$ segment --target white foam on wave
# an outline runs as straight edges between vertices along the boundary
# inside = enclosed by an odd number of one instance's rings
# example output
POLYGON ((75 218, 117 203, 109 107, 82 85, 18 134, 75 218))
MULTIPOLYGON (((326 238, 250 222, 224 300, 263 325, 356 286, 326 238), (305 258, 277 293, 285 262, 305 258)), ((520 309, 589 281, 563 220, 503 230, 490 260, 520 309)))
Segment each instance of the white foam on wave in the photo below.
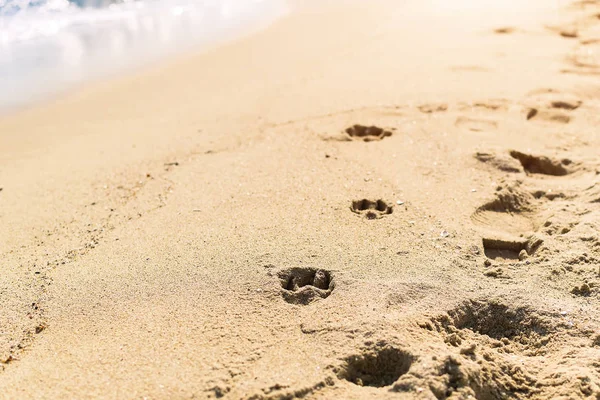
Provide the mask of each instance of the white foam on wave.
POLYGON ((256 24, 267 23, 288 12, 287 0, 158 0, 128 1, 110 4, 105 7, 87 7, 81 8, 66 0, 47 0, 42 3, 31 0, 0 0, 0 110, 24 105, 82 82, 111 74, 147 63, 168 55, 213 44, 239 35, 256 24))

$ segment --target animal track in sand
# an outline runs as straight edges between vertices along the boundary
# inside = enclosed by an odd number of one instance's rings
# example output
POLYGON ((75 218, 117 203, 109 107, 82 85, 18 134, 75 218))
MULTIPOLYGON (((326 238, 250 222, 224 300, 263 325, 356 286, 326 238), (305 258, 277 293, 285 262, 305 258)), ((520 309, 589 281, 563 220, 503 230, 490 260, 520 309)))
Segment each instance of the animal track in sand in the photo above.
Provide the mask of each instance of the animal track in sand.
POLYGON ((497 193, 495 199, 481 206, 472 214, 471 219, 476 226, 484 229, 484 236, 482 240, 485 255, 490 259, 501 261, 512 261, 522 259, 534 253, 541 243, 533 234, 537 227, 533 205, 534 197, 529 194, 508 186, 497 193))
POLYGON ((279 271, 278 276, 281 284, 283 297, 289 303, 306 305, 316 300, 327 298, 331 294, 334 289, 334 283, 333 278, 329 272, 323 269, 307 268, 301 268, 297 267, 279 271))
POLYGON ((528 240, 521 238, 483 238, 482 241, 484 249, 484 253, 488 259, 491 259, 497 261, 515 261, 519 260, 522 251, 526 251, 527 244, 528 240))
MULTIPOLYGON (((421 328, 438 333, 448 349, 457 348, 456 354, 441 358, 436 367, 443 379, 430 387, 437 398, 475 398, 485 400, 505 399, 558 398, 557 386, 568 385, 576 375, 580 375, 583 360, 575 355, 564 356, 564 341, 578 334, 572 324, 552 313, 538 309, 531 305, 535 301, 531 298, 522 299, 511 294, 511 298, 485 297, 466 300, 445 313, 418 324, 421 328), (572 366, 578 367, 571 371, 572 366)), ((587 398, 591 394, 584 387, 580 394, 577 379, 572 388, 573 398, 587 398)), ((571 388, 559 391, 569 394, 571 388)))
POLYGON ((559 32, 560 36, 566 38, 570 39, 577 38, 579 35, 576 29, 570 29, 566 28, 568 29, 564 29, 559 32))
POLYGON ((549 25, 546 26, 546 29, 559 35, 564 38, 570 39, 577 38, 579 34, 576 24, 566 24, 561 26, 549 25))
POLYGON ((367 126, 356 124, 345 130, 345 133, 352 139, 357 140, 361 140, 366 142, 377 141, 384 139, 386 137, 392 136, 392 132, 375 126, 367 126))
POLYGON ((558 161, 545 156, 537 156, 520 152, 520 151, 513 150, 508 154, 520 162, 526 172, 533 174, 539 174, 555 176, 563 176, 573 172, 566 168, 573 164, 571 160, 565 159, 558 161))
MULTIPOLYGON (((430 388, 437 399, 445 399, 449 398, 464 399, 495 400, 512 398, 517 399, 531 398, 538 391, 535 387, 536 383, 535 379, 525 372, 522 367, 512 362, 507 362, 487 352, 476 364, 472 360, 467 361, 463 358, 459 358, 455 356, 446 356, 438 370, 446 384, 431 386, 430 388)), ((474 355, 477 348, 474 344, 470 348, 460 349, 467 356, 470 352, 474 355)))
POLYGON ((381 218, 386 215, 392 214, 393 210, 393 207, 388 205, 386 202, 380 199, 375 201, 365 199, 353 201, 350 208, 352 212, 360 215, 364 215, 369 220, 377 219, 381 218))
POLYGON ((444 103, 432 103, 428 104, 424 104, 417 107, 421 112, 426 113, 431 113, 442 112, 447 111, 448 107, 448 105, 444 103))
POLYGON ((477 119, 461 116, 456 119, 455 125, 460 128, 467 129, 472 131, 479 132, 494 130, 496 129, 498 125, 496 121, 483 119, 477 119))
POLYGON ((590 295, 595 284, 591 283, 584 283, 579 286, 576 286, 571 289, 571 293, 577 296, 585 296, 583 297, 590 296, 590 295))
POLYGON ((528 93, 527 100, 523 103, 527 106, 526 115, 526 120, 532 120, 532 119, 565 124, 571 122, 572 118, 569 113, 579 108, 583 103, 579 96, 571 93, 566 93, 553 89, 539 89, 528 93))
POLYGON ((535 119, 550 122, 565 124, 571 122, 571 117, 560 113, 554 113, 545 111, 541 111, 536 108, 528 108, 526 115, 526 119, 529 120, 535 119))
POLYGON ((491 166, 496 169, 506 172, 517 173, 524 171, 520 162, 513 158, 508 155, 497 154, 490 152, 477 152, 474 157, 481 162, 491 166))
POLYGON ((459 109, 462 111, 472 111, 476 110, 493 111, 507 111, 510 105, 510 101, 502 98, 493 98, 482 101, 479 101, 463 103, 459 103, 459 109))
POLYGON ((465 330, 497 340, 502 340, 505 345, 510 345, 511 342, 540 348, 544 345, 544 341, 540 342, 540 338, 548 335, 552 331, 550 321, 540 313, 528 307, 514 307, 498 299, 469 300, 452 310, 448 311, 449 318, 442 317, 438 320, 446 329, 450 326, 459 330, 465 330))
POLYGON ((519 237, 504 235, 485 236, 482 240, 482 244, 484 248, 484 253, 488 259, 503 262, 513 262, 517 260, 521 261, 529 256, 534 254, 538 248, 542 245, 543 241, 540 237, 533 235, 526 237, 519 236, 519 237))
POLYGON ((536 226, 533 217, 533 210, 531 204, 533 199, 532 196, 524 192, 519 191, 512 187, 508 187, 497 192, 495 199, 481 206, 472 214, 471 219, 475 225, 485 228, 490 231, 500 231, 506 233, 516 235, 535 231, 536 226))
POLYGON ((379 387, 385 387, 390 386, 403 375, 409 371, 414 359, 411 354, 403 350, 388 345, 384 345, 373 349, 366 350, 359 355, 354 355, 345 359, 345 363, 338 372, 338 377, 359 386, 379 387))
POLYGON ((487 209, 481 206, 471 217, 472 221, 479 226, 494 230, 499 230, 507 233, 516 234, 520 234, 535 231, 536 225, 530 213, 524 212, 496 211, 492 209, 487 209))
POLYGON ((569 111, 574 110, 580 107, 582 103, 582 101, 578 100, 573 101, 559 100, 555 100, 550 103, 553 108, 569 110, 569 111))

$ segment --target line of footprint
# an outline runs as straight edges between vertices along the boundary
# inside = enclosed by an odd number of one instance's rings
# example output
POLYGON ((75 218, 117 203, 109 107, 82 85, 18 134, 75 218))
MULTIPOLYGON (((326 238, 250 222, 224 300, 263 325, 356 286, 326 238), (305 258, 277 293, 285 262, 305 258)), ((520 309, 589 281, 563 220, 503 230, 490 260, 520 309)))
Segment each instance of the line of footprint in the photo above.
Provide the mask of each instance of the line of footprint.
MULTIPOLYGON (((482 235, 482 244, 486 257, 486 266, 496 266, 485 273, 489 276, 499 277, 503 275, 502 265, 515 265, 537 255, 547 261, 562 261, 556 250, 544 245, 544 241, 566 235, 582 223, 581 216, 592 212, 599 193, 595 183, 590 185, 594 180, 595 172, 586 171, 587 167, 568 159, 555 159, 545 156, 529 154, 513 150, 504 154, 478 153, 474 156, 481 162, 503 172, 516 174, 518 178, 499 186, 493 199, 480 206, 471 216, 472 221, 482 235), (551 178, 543 180, 544 190, 537 189, 539 175, 551 178), (567 176, 573 187, 567 190, 568 182, 563 180, 567 176), (551 186, 564 188, 559 190, 548 189, 549 182, 551 186)), ((595 272, 589 271, 581 285, 571 289, 573 293, 579 292, 589 295, 596 284, 593 279, 595 272)), ((592 237, 582 242, 589 242, 592 254, 598 242, 597 238, 592 237)), ((587 253, 582 252, 589 261, 587 253)))
MULTIPOLYGON (((418 356, 391 341, 380 341, 360 349, 354 354, 344 358, 340 364, 331 365, 331 369, 338 378, 359 386, 385 388, 391 391, 410 392, 424 385, 439 398, 458 393, 495 398, 513 390, 520 390, 525 397, 535 394, 545 376, 536 374, 515 377, 511 371, 514 366, 504 354, 520 354, 524 357, 556 353, 556 348, 550 349, 549 345, 574 334, 545 312, 528 306, 526 300, 518 304, 514 298, 510 304, 501 298, 469 299, 445 313, 436 315, 422 323, 420 327, 441 337, 440 355, 455 346, 463 359, 450 355, 440 358, 437 363, 443 367, 439 375, 432 375, 429 369, 421 371, 424 380, 407 387, 405 381, 424 368, 418 356), (455 387, 439 383, 459 378, 462 374, 468 374, 463 383, 455 387), (504 378, 491 381, 484 376, 486 370, 504 378), (493 349, 483 361, 478 358, 482 351, 493 349)), ((544 204, 577 200, 589 204, 600 199, 600 191, 592 185, 587 191, 575 194, 567 191, 531 190, 540 176, 545 183, 590 173, 587 166, 567 158, 560 159, 514 150, 501 154, 477 152, 476 159, 491 169, 517 177, 510 183, 499 185, 493 199, 480 206, 472 215, 472 221, 483 232, 482 243, 487 259, 496 264, 522 262, 537 255, 546 237, 566 234, 573 228, 572 224, 553 223, 544 211, 544 204)), ((290 304, 308 305, 328 298, 336 288, 335 274, 323 269, 306 267, 295 267, 275 271, 283 299, 290 304)), ((351 202, 349 210, 366 219, 379 219, 393 213, 393 206, 382 200, 361 199, 351 202)), ((373 142, 392 136, 392 131, 372 126, 355 125, 343 131, 343 140, 373 142)), ((431 106, 421 112, 443 112, 448 108, 431 106)), ((577 108, 562 107, 562 103, 548 107, 571 111, 577 108)), ((336 385, 330 377, 325 386, 336 385)), ((310 392, 324 389, 321 383, 310 392)), ((584 337, 580 340, 584 343, 590 338, 584 337)))
MULTIPOLYGON (((564 197, 563 193, 539 191, 530 193, 521 188, 520 180, 509 184, 498 186, 494 199, 480 206, 471 217, 474 224, 479 227, 483 234, 482 244, 488 260, 500 261, 523 260, 534 254, 544 240, 537 235, 545 222, 540 212, 541 204, 546 201, 552 201, 557 198, 564 197)), ((514 150, 509 152, 506 156, 489 153, 477 153, 476 157, 479 161, 489 164, 502 171, 512 173, 526 172, 528 175, 535 174, 554 176, 565 176, 577 170, 577 166, 569 159, 556 160, 548 157, 529 154, 514 150)))
MULTIPOLYGON (((556 339, 561 328, 547 315, 541 311, 506 303, 501 299, 468 300, 445 314, 426 321, 421 328, 441 334, 446 345, 460 348, 460 355, 474 361, 473 369, 465 368, 464 363, 450 356, 440 362, 444 369, 428 383, 429 389, 440 399, 453 393, 475 393, 477 397, 495 398, 519 389, 525 397, 539 392, 538 376, 523 375, 521 383, 511 372, 513 365, 502 358, 476 361, 474 342, 510 354, 543 355, 549 342, 556 339), (482 371, 487 370, 507 379, 490 381, 482 371), (449 381, 447 385, 439 385, 440 376, 449 381), (453 385, 452 380, 463 380, 461 384, 453 385)), ((577 195, 549 190, 531 190, 518 182, 522 179, 535 182, 535 176, 546 176, 558 179, 586 170, 583 165, 566 158, 558 159, 516 150, 503 154, 477 153, 476 157, 480 162, 504 173, 518 174, 519 180, 498 186, 494 199, 481 205, 472 215, 471 220, 482 232, 482 243, 488 266, 525 262, 543 252, 545 237, 568 234, 575 223, 560 221, 556 223, 544 211, 544 204, 577 198, 583 202, 600 202, 600 191, 593 185, 582 194, 577 195)), ((337 377, 360 386, 387 387, 392 391, 410 391, 416 387, 409 387, 399 379, 409 371, 420 368, 415 363, 418 357, 393 344, 380 342, 344 359, 342 364, 334 368, 337 377)), ((332 294, 336 286, 335 275, 329 271, 317 268, 288 268, 276 272, 283 299, 290 304, 306 305, 325 299, 332 294)), ((574 112, 584 104, 579 95, 550 89, 541 89, 529 93, 520 105, 525 121, 547 123, 568 124, 574 120, 574 112)), ((324 138, 328 140, 376 142, 392 136, 394 130, 357 124, 349 127, 340 136, 324 138)), ((381 219, 393 212, 393 206, 380 199, 360 199, 352 202, 349 210, 367 219, 381 219)), ((454 123, 458 128, 480 132, 493 131, 499 127, 495 120, 459 116, 454 123)), ((462 111, 484 108, 490 111, 507 110, 514 105, 502 100, 456 105, 462 111)), ((448 112, 449 104, 422 104, 417 110, 426 114, 448 112)), ((498 276, 500 268, 489 268, 489 276, 498 276)), ((590 285, 585 284, 578 289, 589 295, 590 285)))
MULTIPOLYGON (((534 255, 543 242, 541 230, 547 228, 540 213, 541 204, 565 195, 560 193, 539 191, 531 194, 515 184, 499 187, 495 199, 480 206, 472 216, 474 224, 487 231, 482 240, 485 255, 496 262, 511 262, 525 259, 534 255)), ((518 347, 522 345, 520 341, 514 342, 512 338, 519 329, 520 320, 530 311, 523 309, 515 310, 498 300, 483 301, 471 300, 452 311, 458 316, 447 320, 434 319, 432 325, 444 332, 444 341, 458 345, 467 332, 456 338, 456 332, 475 331, 477 340, 486 342, 482 338, 492 335, 492 339, 504 341, 499 346, 518 347), (474 316, 465 320, 464 315, 476 315, 490 313, 498 316, 499 309, 507 320, 505 331, 495 331, 474 316)), ((392 385, 411 368, 415 356, 389 343, 380 344, 374 347, 362 349, 360 353, 345 358, 343 364, 335 368, 338 377, 360 386, 387 387, 392 385)), ((279 282, 283 299, 290 304, 305 305, 328 298, 336 288, 335 275, 324 269, 305 267, 294 267, 277 271, 275 275, 279 282)), ((559 160, 513 150, 501 155, 490 153, 477 153, 476 158, 481 162, 503 172, 559 177, 569 175, 582 169, 581 165, 568 159, 559 160)), ((357 124, 346 129, 336 140, 374 142, 393 136, 392 130, 357 124)), ((382 200, 359 199, 351 203, 349 210, 367 219, 380 219, 393 213, 393 206, 382 200)), ((543 90, 543 100, 535 99, 538 109, 543 104, 549 104, 547 109, 572 111, 582 105, 575 100, 565 99, 553 91, 543 90)), ((468 387, 476 393, 501 392, 502 388, 491 383, 480 383, 468 387)), ((449 108, 445 105, 431 105, 418 108, 424 113, 444 112, 449 108)), ((536 335, 535 331, 528 329, 519 335, 536 335)), ((444 361, 452 369, 455 361, 451 359, 444 361)), ((474 374, 473 382, 479 381, 474 374)), ((553 121, 561 118, 548 118, 553 121)), ((478 125, 487 128, 488 124, 478 125)))

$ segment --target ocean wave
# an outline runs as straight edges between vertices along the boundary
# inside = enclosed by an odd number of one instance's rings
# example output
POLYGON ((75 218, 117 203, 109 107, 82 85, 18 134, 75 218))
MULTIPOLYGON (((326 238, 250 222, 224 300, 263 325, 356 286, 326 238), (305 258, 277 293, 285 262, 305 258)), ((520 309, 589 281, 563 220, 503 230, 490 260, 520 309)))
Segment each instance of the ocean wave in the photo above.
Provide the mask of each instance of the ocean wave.
POLYGON ((73 84, 152 61, 164 56, 223 40, 236 35, 253 24, 270 21, 288 11, 287 0, 154 0, 132 1, 82 0, 0 0, 0 86, 5 94, 0 94, 0 107, 10 104, 22 104, 34 97, 61 89, 73 84))

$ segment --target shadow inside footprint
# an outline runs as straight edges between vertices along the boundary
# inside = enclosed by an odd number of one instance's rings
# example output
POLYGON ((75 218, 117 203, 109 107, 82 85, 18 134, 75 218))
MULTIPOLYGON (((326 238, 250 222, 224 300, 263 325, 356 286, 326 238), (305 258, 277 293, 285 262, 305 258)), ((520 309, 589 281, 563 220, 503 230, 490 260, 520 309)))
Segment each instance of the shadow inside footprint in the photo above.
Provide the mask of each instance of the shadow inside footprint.
POLYGON ((484 253, 488 259, 509 262, 523 260, 529 256, 534 254, 535 252, 543 242, 543 240, 533 234, 531 237, 527 238, 520 237, 516 238, 504 237, 483 237, 482 242, 484 249, 484 253))
POLYGON ((390 386, 401 376, 407 374, 414 360, 413 356, 405 351, 393 347, 387 346, 382 348, 367 351, 362 354, 348 357, 342 369, 338 375, 339 377, 359 386, 382 387, 390 386))
POLYGON ((484 335, 497 340, 506 339, 522 344, 541 345, 538 341, 540 337, 548 335, 550 330, 549 321, 545 316, 532 309, 524 307, 516 307, 503 302, 501 299, 494 299, 474 300, 468 301, 453 310, 448 311, 449 321, 443 317, 439 318, 443 322, 450 322, 455 329, 462 330, 467 329, 477 334, 484 335))
POLYGON ((471 216, 472 222, 477 226, 482 228, 488 233, 501 233, 516 236, 533 233, 537 225, 534 216, 533 195, 511 186, 497 191, 495 198, 479 207, 471 216))
POLYGON ((506 172, 516 173, 523 172, 523 168, 519 162, 513 158, 507 155, 499 155, 492 153, 482 152, 478 152, 474 155, 476 159, 481 162, 489 165, 499 170, 506 172))
POLYGON ((514 150, 510 151, 511 157, 517 159, 521 164, 526 172, 533 174, 541 174, 555 176, 563 176, 568 174, 571 172, 565 167, 573 163, 568 159, 563 159, 561 162, 544 156, 536 156, 524 153, 514 150))
POLYGON ((282 294, 285 300, 289 303, 306 305, 316 300, 328 297, 334 289, 334 282, 331 274, 327 271, 322 269, 308 268, 301 268, 297 267, 280 271, 278 275, 282 288, 282 294))
POLYGON ((380 199, 375 201, 365 199, 353 201, 350 208, 353 212, 357 214, 363 215, 369 220, 382 218, 385 215, 393 214, 393 207, 386 204, 386 202, 380 199))
POLYGON ((581 101, 576 101, 568 102, 570 101, 555 100, 557 101, 552 101, 551 104, 552 108, 562 109, 571 111, 576 109, 580 107, 582 103, 581 101))
POLYGON ((383 129, 376 126, 367 126, 356 124, 344 130, 350 138, 355 139, 362 140, 366 142, 377 141, 381 140, 386 137, 392 136, 392 132, 383 129))
MULTIPOLYGON (((538 119, 545 121, 564 124, 568 124, 572 119, 570 116, 555 112, 551 112, 544 110, 539 110, 536 108, 531 108, 527 110, 526 117, 527 120, 538 119)), ((572 110, 576 108, 566 108, 574 105, 567 103, 559 102, 555 104, 558 104, 562 106, 552 108, 558 108, 563 109, 572 110)))
POLYGON ((425 104, 418 106, 418 108, 421 112, 429 114, 431 113, 442 112, 447 111, 448 107, 448 105, 444 103, 433 103, 429 104, 425 104))
POLYGON ((527 244, 527 240, 515 239, 505 239, 483 238, 483 242, 484 252, 487 258, 494 260, 498 260, 515 261, 519 260, 519 255, 521 251, 525 250, 527 244))

